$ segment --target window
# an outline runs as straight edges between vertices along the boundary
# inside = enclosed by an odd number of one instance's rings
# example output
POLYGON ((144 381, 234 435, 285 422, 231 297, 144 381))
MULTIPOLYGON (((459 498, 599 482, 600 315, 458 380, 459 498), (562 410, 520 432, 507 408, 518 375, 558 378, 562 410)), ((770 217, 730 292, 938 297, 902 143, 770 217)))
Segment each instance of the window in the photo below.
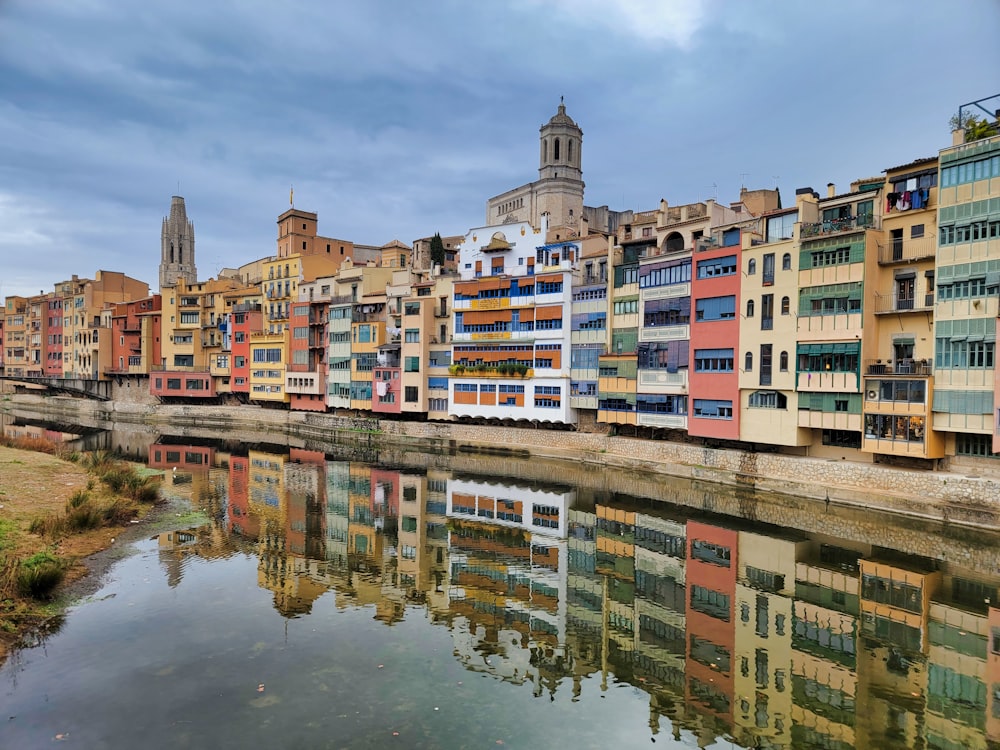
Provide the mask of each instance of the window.
POLYGON ((791 253, 784 253, 782 259, 782 270, 791 270, 792 266, 791 265, 791 253))
POLYGON ((787 396, 777 391, 767 390, 760 390, 750 394, 748 401, 748 408, 773 409, 787 409, 787 396))
POLYGON ((911 227, 911 239, 921 238, 924 237, 924 224, 916 224, 911 227))
POLYGON ((694 399, 693 404, 693 416, 708 419, 718 419, 731 420, 733 416, 732 404, 731 400, 694 399))
POLYGON ((699 261, 697 265, 697 278, 702 279, 720 276, 727 276, 736 274, 736 255, 699 261))
POLYGON ((797 211, 780 216, 772 217, 767 219, 766 227, 765 242, 769 243, 792 238, 794 226, 798 218, 797 211))
POLYGON ((404 357, 404 372, 419 372, 419 357, 404 357))
POLYGON ((416 403, 418 400, 418 395, 419 389, 415 386, 406 386, 404 390, 404 398, 407 403, 416 403))
POLYGON ((747 275, 751 276, 756 274, 756 259, 749 259, 747 266, 747 275))
POLYGON ((772 344, 762 344, 760 347, 760 366, 759 383, 762 387, 771 385, 772 379, 772 344))
POLYGON ((732 372, 734 365, 734 349, 696 349, 694 355, 694 367, 696 372, 732 372))
POLYGON ((762 277, 762 284, 765 286, 773 285, 774 281, 775 265, 775 255, 772 253, 768 253, 763 256, 762 277))
POLYGON ((780 371, 784 372, 788 372, 788 366, 789 356, 787 351, 781 351, 779 359, 779 367, 780 371))
POLYGON ((755 303, 753 299, 749 299, 746 304, 746 318, 750 318, 754 317, 755 311, 755 303))
POLYGON ((745 353, 744 370, 746 372, 753 372, 753 355, 750 351, 745 353))
POLYGON ((735 295, 730 296, 702 298, 696 301, 696 311, 695 320, 708 322, 735 318, 735 295))
POLYGON ((784 296, 781 301, 781 314, 786 315, 790 314, 790 300, 788 296, 784 296))

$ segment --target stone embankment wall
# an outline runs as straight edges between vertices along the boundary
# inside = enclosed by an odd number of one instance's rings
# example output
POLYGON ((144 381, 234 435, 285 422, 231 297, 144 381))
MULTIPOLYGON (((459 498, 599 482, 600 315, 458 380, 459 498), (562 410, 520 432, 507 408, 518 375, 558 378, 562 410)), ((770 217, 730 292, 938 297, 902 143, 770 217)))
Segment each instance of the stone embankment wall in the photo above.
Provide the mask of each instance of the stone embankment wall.
POLYGON ((567 460, 580 464, 614 467, 634 472, 637 477, 657 473, 750 489, 934 518, 950 522, 1000 528, 1000 480, 946 472, 910 470, 874 464, 701 447, 693 445, 576 432, 428 422, 412 422, 364 417, 357 418, 255 407, 157 405, 137 400, 122 399, 107 403, 68 398, 18 395, 8 405, 45 419, 95 426, 123 423, 143 424, 171 435, 208 435, 237 432, 243 441, 275 442, 275 434, 318 446, 325 444, 363 444, 377 448, 394 446, 419 452, 456 454, 466 450, 567 460))

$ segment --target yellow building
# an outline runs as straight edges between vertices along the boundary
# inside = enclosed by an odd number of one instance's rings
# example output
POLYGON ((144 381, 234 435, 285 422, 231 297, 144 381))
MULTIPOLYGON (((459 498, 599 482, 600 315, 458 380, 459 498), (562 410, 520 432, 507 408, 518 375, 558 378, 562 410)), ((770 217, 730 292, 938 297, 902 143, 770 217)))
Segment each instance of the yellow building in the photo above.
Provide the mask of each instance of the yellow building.
POLYGON ((285 379, 290 351, 289 342, 290 334, 288 330, 272 332, 251 333, 249 362, 250 372, 249 383, 251 401, 288 403, 290 399, 285 387, 285 379))
POLYGON ((934 339, 930 334, 933 328, 935 291, 935 255, 937 239, 938 172, 937 157, 930 157, 886 170, 884 193, 883 233, 878 248, 877 265, 872 276, 866 280, 866 299, 874 302, 875 336, 864 363, 864 428, 862 448, 867 453, 930 459, 944 457, 943 435, 932 429, 934 339))
POLYGON ((189 284, 179 278, 176 285, 162 290, 161 354, 162 358, 161 367, 169 371, 194 372, 209 372, 211 363, 222 349, 224 337, 220 325, 224 323, 226 312, 226 294, 240 288, 241 284, 233 279, 211 279, 193 284, 189 284))

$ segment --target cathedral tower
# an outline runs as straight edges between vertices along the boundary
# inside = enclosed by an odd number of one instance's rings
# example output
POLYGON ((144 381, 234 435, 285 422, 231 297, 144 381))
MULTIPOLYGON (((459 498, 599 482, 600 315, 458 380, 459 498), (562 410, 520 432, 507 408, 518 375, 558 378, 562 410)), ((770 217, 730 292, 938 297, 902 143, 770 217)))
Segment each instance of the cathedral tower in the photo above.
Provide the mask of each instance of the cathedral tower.
POLYGON ((175 286, 178 279, 182 279, 189 284, 197 283, 197 272, 195 264, 195 240, 193 224, 187 219, 184 198, 180 196, 172 196, 169 216, 163 219, 161 234, 161 262, 159 268, 159 286, 161 291, 167 286, 175 286))
POLYGON ((556 114, 540 128, 540 157, 539 176, 540 180, 553 179, 564 179, 582 181, 581 158, 583 131, 566 113, 565 105, 561 100, 556 114))
POLYGON ((539 177, 537 181, 515 188, 487 200, 486 226, 522 221, 530 222, 535 227, 541 226, 541 216, 548 215, 550 229, 563 227, 576 232, 582 231, 584 184, 582 177, 582 130, 568 115, 561 99, 557 112, 548 122, 540 127, 539 177))

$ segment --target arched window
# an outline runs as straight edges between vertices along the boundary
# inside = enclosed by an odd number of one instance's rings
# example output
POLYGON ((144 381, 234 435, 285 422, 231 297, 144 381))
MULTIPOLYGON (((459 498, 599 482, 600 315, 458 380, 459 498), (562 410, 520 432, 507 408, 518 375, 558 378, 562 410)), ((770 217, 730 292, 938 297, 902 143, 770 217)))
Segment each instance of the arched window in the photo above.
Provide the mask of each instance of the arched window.
POLYGON ((753 372, 753 354, 749 351, 745 353, 744 370, 746 372, 753 372))
POLYGON ((547 161, 548 156, 547 155, 548 151, 547 146, 547 140, 543 138, 542 145, 542 160, 543 162, 547 161))
POLYGON ((676 232, 672 232, 666 237, 665 246, 665 250, 668 252, 679 252, 684 250, 684 240, 682 235, 676 232))
POLYGON ((788 315, 790 312, 790 301, 788 296, 784 296, 781 301, 781 315, 788 315))
POLYGON ((175 260, 175 250, 174 245, 171 241, 170 246, 170 251, 169 262, 174 264, 175 260))
POLYGON ((178 263, 183 263, 183 243, 179 241, 178 246, 178 263))
POLYGON ((782 260, 782 270, 791 270, 791 255, 788 253, 784 253, 782 260))
POLYGON ((754 317, 755 311, 755 303, 753 299, 747 300, 746 309, 746 317, 750 318, 754 317))
POLYGON ((554 147, 553 151, 554 157, 554 161, 558 161, 560 158, 560 141, 557 137, 554 141, 554 147))
POLYGON ((573 163, 573 140, 568 138, 567 147, 567 159, 569 163, 573 163))
POLYGON ((747 271, 747 275, 755 275, 756 271, 756 259, 750 259, 748 262, 747 271))
POLYGON ((779 367, 780 371, 784 372, 788 372, 788 359, 789 359, 787 351, 781 351, 779 358, 779 367))

